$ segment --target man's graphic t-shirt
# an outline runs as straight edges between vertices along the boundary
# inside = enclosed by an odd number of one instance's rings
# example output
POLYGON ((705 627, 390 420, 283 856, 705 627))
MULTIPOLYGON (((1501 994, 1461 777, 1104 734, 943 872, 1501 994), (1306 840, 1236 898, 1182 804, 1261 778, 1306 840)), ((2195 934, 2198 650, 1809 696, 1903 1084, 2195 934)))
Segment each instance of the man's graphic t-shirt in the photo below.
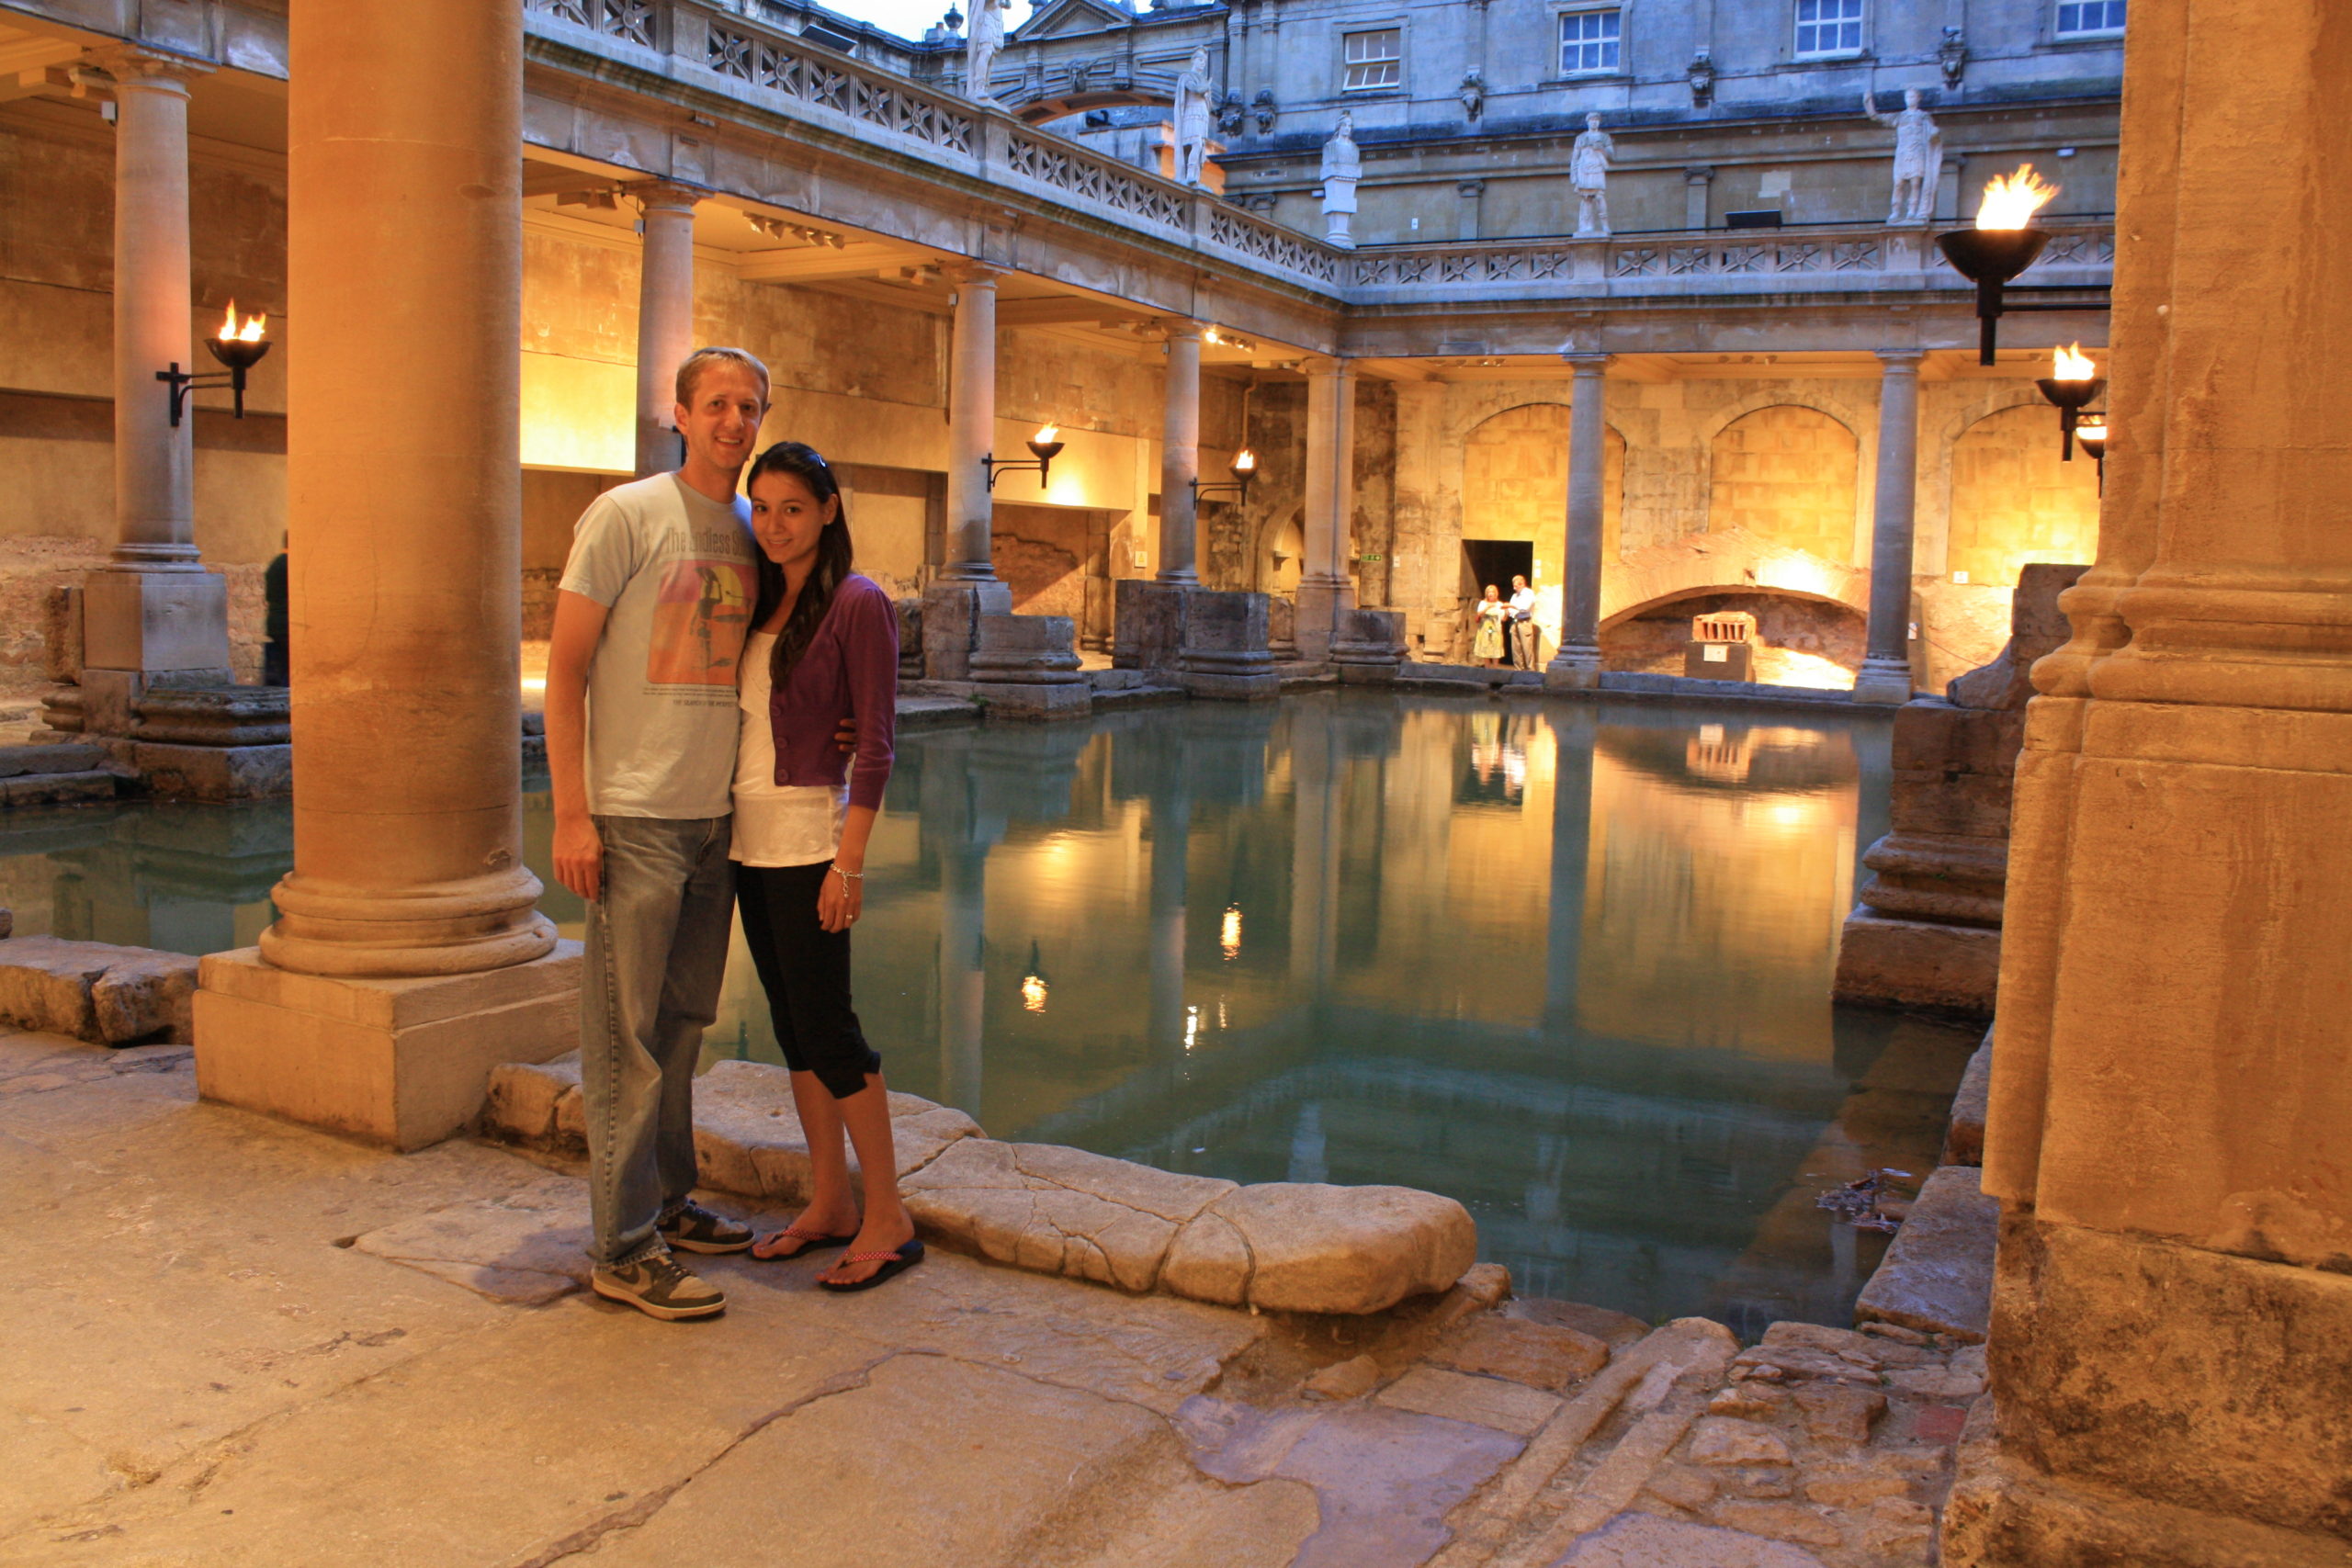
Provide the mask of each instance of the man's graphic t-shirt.
POLYGON ((609 615, 589 672, 586 783, 592 812, 689 820, 728 815, 737 734, 737 678, 757 589, 748 503, 739 497, 730 507, 712 502, 671 474, 618 486, 597 499, 581 518, 560 587, 607 605, 609 615))

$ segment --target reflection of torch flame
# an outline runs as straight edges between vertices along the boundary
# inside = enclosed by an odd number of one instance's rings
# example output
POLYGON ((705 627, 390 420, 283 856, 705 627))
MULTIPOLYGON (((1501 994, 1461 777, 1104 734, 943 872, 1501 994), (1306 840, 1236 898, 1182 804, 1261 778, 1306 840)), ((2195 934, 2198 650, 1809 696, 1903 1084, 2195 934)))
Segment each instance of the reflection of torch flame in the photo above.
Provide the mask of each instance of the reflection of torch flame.
POLYGON ((1024 1009, 1029 1011, 1041 1013, 1045 1010, 1048 993, 1047 984, 1042 977, 1033 973, 1023 977, 1020 988, 1024 1009))
POLYGON ((2097 378, 2097 368, 2092 359, 2082 353, 2078 342, 2069 347, 2059 348, 2054 352, 2052 379, 2064 381, 2088 381, 2097 378))
POLYGON ((257 313, 245 319, 241 325, 235 305, 232 299, 228 306, 223 323, 217 335, 220 342, 257 342, 263 338, 266 327, 266 313, 257 313))
POLYGON ((2027 227, 2035 214, 2059 193, 2061 187, 2040 179, 2030 163, 2009 175, 1998 176, 1986 185, 1974 227, 1986 230, 2018 230, 2027 227))
POLYGON ((1238 957, 1242 942, 1242 912, 1238 905, 1228 906, 1223 916, 1220 933, 1220 948, 1225 958, 1229 961, 1238 957))

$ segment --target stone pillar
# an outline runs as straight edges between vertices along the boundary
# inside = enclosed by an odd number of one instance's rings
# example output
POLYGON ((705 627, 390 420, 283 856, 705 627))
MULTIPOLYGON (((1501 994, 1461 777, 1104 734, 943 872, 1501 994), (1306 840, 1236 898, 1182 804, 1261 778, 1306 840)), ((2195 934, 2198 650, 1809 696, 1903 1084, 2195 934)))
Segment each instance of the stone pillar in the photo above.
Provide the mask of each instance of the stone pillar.
POLYGON ((1710 221, 1710 191, 1716 172, 1713 166, 1693 166, 1685 169, 1686 191, 1686 228, 1695 231, 1707 229, 1710 221))
POLYGON ((1296 598, 1295 638, 1301 660, 1318 662, 1329 659, 1336 626, 1355 606, 1354 590, 1347 570, 1353 502, 1354 370, 1348 360, 1319 356, 1307 360, 1308 400, 1304 509, 1304 561, 1296 598))
POLYGON ((1951 1564, 2321 1562, 2342 1559, 2352 1457, 2344 1346, 2352 1337, 2352 1190, 2344 1179, 2343 1129, 2352 1118, 2352 1010, 2345 1001, 2352 782, 2352 551, 2335 500, 2352 480, 2352 385, 2341 348, 2352 325, 2352 191, 2340 177, 2344 123, 2330 87, 2352 72, 2352 39, 2335 7, 2251 0, 2222 24, 2187 0, 2143 0, 2131 16, 2121 141, 2111 385, 2114 430, 2098 564, 2064 599, 2075 640, 2037 666, 2015 794, 1984 1185, 2003 1205, 1989 1359, 1999 1436, 1965 1460, 1946 1513, 1942 1561, 1951 1564))
POLYGON ((576 1038, 578 954, 535 909, 541 885, 521 863, 519 640, 520 164, 522 0, 293 0, 288 122, 288 313, 302 322, 302 349, 289 367, 288 471, 295 868, 273 892, 279 917, 254 948, 205 959, 195 1016, 199 1088, 205 1095, 406 1149, 438 1139, 473 1118, 494 1064, 560 1055, 576 1038))
POLYGON ((1457 193, 1460 202, 1457 225, 1457 237, 1464 241, 1476 241, 1482 236, 1482 200, 1487 183, 1482 179, 1467 179, 1457 182, 1457 193))
POLYGON ((83 615, 83 723, 89 733, 126 735, 138 721, 137 706, 147 683, 225 685, 231 681, 225 581, 201 566, 193 538, 193 402, 175 429, 170 424, 167 389, 155 377, 175 362, 183 371, 218 371, 209 355, 199 364, 193 347, 187 128, 189 83, 209 66, 133 47, 114 47, 92 57, 114 77, 117 107, 113 285, 116 543, 109 565, 85 580, 83 615))
POLYGON ((947 463, 945 559, 924 595, 924 648, 926 674, 933 680, 966 681, 973 678, 972 660, 984 616, 1011 615, 1010 589, 997 578, 992 566, 992 497, 982 458, 993 453, 996 379, 996 290, 1000 271, 974 263, 956 263, 944 270, 956 288, 953 333, 947 463))
POLYGON ((640 478, 673 471, 682 465, 680 440, 673 424, 676 370, 694 346, 693 314, 694 297, 693 215, 698 191, 658 180, 632 186, 629 192, 639 203, 643 226, 638 339, 636 474, 640 478))
POLYGON ((1851 695, 1856 703, 1899 705, 1910 700, 1914 687, 1909 653, 1918 415, 1918 349, 1879 351, 1883 365, 1866 655, 1851 695))
POLYGON ((1202 325, 1196 321, 1176 321, 1165 327, 1166 371, 1161 476, 1160 548, 1157 581, 1187 587, 1197 582, 1197 506, 1193 482, 1197 478, 1200 415, 1202 325))
POLYGON ((1611 357, 1604 354, 1576 353, 1566 355, 1573 369, 1563 620, 1560 647, 1545 670, 1545 685, 1555 689, 1589 689, 1597 685, 1602 666, 1598 643, 1603 548, 1605 454, 1605 372, 1611 357))

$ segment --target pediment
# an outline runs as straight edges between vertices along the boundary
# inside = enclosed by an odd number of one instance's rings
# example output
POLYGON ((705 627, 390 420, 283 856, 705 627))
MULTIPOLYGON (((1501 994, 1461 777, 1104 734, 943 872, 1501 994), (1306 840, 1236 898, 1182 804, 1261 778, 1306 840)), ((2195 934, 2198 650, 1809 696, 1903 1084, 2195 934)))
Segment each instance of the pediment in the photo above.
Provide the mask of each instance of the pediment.
POLYGON ((1136 17, 1125 7, 1105 0, 1060 0, 1055 4, 1040 6, 1026 21, 1009 34, 1011 40, 1035 41, 1052 38, 1086 35, 1132 26, 1136 17))

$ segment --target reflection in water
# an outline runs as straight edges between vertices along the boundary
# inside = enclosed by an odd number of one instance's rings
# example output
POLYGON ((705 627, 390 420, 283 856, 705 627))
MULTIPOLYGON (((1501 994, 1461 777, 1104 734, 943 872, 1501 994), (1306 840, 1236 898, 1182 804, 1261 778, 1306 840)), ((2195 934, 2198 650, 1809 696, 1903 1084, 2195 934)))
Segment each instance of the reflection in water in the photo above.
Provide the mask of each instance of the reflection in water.
MULTIPOLYGON (((1251 1181, 1396 1182, 1453 1194, 1478 1217, 1485 1255, 1510 1265, 1521 1291, 1606 1303, 1652 1318, 1700 1311, 1751 1331, 1777 1316, 1841 1321, 1884 1242, 1830 1224, 1812 1194, 1882 1164, 1919 1172, 1932 1162, 1968 1034, 1827 1004, 1838 924, 1850 906, 1857 849, 1883 830, 1884 721, 1836 716, 1762 722, 1724 711, 1345 694, 1257 705, 1193 705, 1076 724, 910 732, 872 844, 857 954, 858 1007, 897 1087, 964 1106, 996 1136, 1069 1143, 1169 1168, 1251 1181)), ((0 899, 17 909, 18 928, 200 952, 252 942, 267 917, 266 890, 288 864, 288 817, 280 806, 16 811, 1 821, 0 899)), ((708 1054, 777 1059, 765 1006, 739 942, 708 1054)), ((526 855, 546 876, 549 824, 543 799, 527 814, 526 855)), ((545 909, 576 937, 581 907, 551 886, 545 909)))

